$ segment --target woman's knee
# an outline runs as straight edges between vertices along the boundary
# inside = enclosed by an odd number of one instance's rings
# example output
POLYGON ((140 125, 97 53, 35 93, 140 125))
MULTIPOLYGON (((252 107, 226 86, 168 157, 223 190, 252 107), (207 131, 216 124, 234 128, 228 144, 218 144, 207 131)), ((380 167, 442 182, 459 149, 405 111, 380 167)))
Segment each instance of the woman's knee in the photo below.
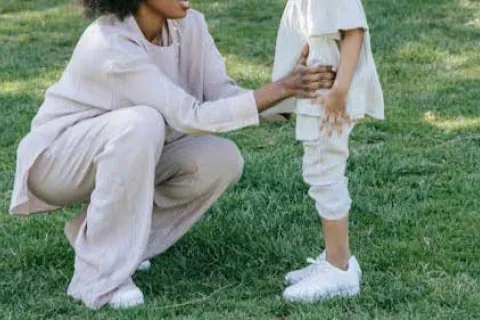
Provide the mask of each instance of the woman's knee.
POLYGON ((236 184, 241 178, 243 173, 244 165, 244 159, 237 145, 232 141, 225 139, 223 148, 225 156, 226 170, 225 174, 229 180, 230 185, 236 184))
POLYGON ((136 146, 135 150, 143 150, 143 148, 150 148, 153 146, 159 148, 163 147, 163 145, 165 138, 165 123, 164 119, 160 113, 152 107, 144 106, 138 106, 119 110, 118 110, 111 124, 117 133, 125 134, 128 141, 136 146))
POLYGON ((158 111, 151 107, 145 106, 137 106, 129 109, 126 120, 131 131, 135 133, 140 138, 152 138, 154 137, 158 139, 164 140, 165 136, 165 121, 162 115, 158 111))
POLYGON ((202 158, 198 164, 198 170, 200 175, 208 179, 220 180, 221 181, 228 185, 234 185, 239 181, 243 173, 244 163, 243 157, 239 149, 233 141, 224 138, 212 137, 208 146, 204 150, 202 158))

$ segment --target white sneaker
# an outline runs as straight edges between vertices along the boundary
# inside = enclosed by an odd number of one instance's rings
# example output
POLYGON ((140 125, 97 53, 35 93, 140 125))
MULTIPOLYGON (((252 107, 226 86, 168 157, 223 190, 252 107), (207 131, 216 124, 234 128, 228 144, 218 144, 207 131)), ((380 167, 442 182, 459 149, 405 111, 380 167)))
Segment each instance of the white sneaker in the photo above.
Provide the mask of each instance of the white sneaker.
MULTIPOLYGON (((290 272, 285 276, 285 285, 292 285, 297 283, 309 277, 315 275, 319 271, 320 267, 320 262, 326 260, 326 251, 324 251, 316 258, 308 258, 306 261, 311 264, 301 269, 290 272)), ((361 277, 361 270, 357 260, 353 255, 348 261, 349 267, 353 267, 361 277)))
POLYGON ((139 288, 131 281, 125 285, 121 287, 115 291, 109 303, 110 306, 115 309, 122 309, 129 308, 137 306, 144 304, 144 298, 143 294, 139 288))
POLYGON ((304 279, 313 275, 318 272, 319 266, 319 262, 326 260, 326 251, 324 251, 316 258, 308 258, 306 262, 311 264, 306 267, 290 272, 286 274, 285 279, 285 285, 292 285, 297 283, 304 279))
POLYGON ((144 261, 138 265, 137 270, 138 271, 148 271, 151 267, 151 262, 148 260, 146 260, 144 261))
MULTIPOLYGON (((350 264, 347 271, 336 268, 327 261, 323 260, 316 263, 317 265, 316 273, 287 288, 283 295, 285 299, 290 302, 296 302, 311 303, 335 297, 350 297, 359 294, 360 290, 360 282, 361 274, 356 270, 354 266, 350 264)), ((349 260, 356 259, 353 257, 349 260)))

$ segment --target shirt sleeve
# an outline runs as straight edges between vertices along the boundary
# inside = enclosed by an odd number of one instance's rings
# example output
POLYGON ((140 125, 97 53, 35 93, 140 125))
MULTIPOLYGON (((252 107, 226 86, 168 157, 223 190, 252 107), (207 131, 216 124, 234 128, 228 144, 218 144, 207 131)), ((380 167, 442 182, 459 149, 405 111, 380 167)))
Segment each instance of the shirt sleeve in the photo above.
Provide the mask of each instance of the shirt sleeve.
POLYGON ((232 78, 228 76, 224 59, 216 46, 213 38, 210 33, 206 29, 206 37, 204 69, 204 95, 205 100, 216 100, 216 99, 229 97, 245 93, 247 90, 240 87, 237 84, 232 78))
POLYGON ((129 100, 135 105, 144 105, 156 108, 168 124, 178 131, 192 134, 205 133, 228 132, 252 125, 257 125, 259 121, 256 103, 252 91, 245 91, 235 96, 202 103, 189 94, 184 90, 170 81, 148 58, 141 54, 115 59, 108 62, 106 76, 112 88, 113 92, 129 100))
POLYGON ((368 30, 368 25, 365 13, 361 0, 306 0, 301 9, 304 13, 306 29, 309 37, 317 36, 334 33, 340 30, 349 30, 361 28, 367 30, 368 30))

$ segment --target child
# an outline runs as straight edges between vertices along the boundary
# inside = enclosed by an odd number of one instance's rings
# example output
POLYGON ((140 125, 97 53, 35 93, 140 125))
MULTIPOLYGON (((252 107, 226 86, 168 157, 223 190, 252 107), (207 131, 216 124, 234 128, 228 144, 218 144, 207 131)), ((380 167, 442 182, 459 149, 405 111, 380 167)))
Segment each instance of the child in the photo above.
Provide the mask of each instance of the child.
POLYGON ((309 45, 307 64, 331 65, 338 72, 331 90, 318 90, 319 98, 312 100, 287 100, 268 113, 280 113, 293 112, 297 113, 296 139, 302 141, 304 146, 303 177, 310 187, 309 194, 316 202, 316 208, 322 219, 325 241, 325 251, 316 259, 307 261, 312 263, 305 268, 287 274, 286 281, 289 286, 284 293, 284 298, 291 302, 314 302, 327 298, 353 296, 359 294, 361 272, 357 261, 350 253, 348 231, 348 216, 351 204, 345 172, 349 152, 348 147, 349 136, 356 121, 362 119, 366 114, 378 119, 384 119, 384 104, 382 91, 372 54, 366 17, 360 0, 289 0, 279 28, 273 77, 275 81, 290 73, 305 44, 309 45))

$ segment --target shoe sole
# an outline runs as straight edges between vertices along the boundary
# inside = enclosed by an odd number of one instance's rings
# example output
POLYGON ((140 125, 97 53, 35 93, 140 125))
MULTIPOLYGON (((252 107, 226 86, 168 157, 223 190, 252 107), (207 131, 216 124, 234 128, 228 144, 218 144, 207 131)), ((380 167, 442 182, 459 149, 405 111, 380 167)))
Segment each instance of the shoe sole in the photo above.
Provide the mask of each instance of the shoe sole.
MULTIPOLYGON (((284 282, 285 286, 289 286, 294 285, 305 279, 310 278, 308 277, 314 276, 314 274, 310 274, 310 275, 296 279, 290 279, 287 277, 284 278, 284 282)), ((359 268, 357 272, 359 276, 361 279, 362 273, 362 272, 359 268)))
POLYGON ((310 304, 338 298, 338 299, 345 298, 351 298, 356 296, 360 294, 360 287, 354 287, 344 288, 341 293, 337 294, 326 294, 326 295, 310 299, 303 299, 300 297, 289 297, 283 296, 286 301, 292 303, 297 303, 310 304))

